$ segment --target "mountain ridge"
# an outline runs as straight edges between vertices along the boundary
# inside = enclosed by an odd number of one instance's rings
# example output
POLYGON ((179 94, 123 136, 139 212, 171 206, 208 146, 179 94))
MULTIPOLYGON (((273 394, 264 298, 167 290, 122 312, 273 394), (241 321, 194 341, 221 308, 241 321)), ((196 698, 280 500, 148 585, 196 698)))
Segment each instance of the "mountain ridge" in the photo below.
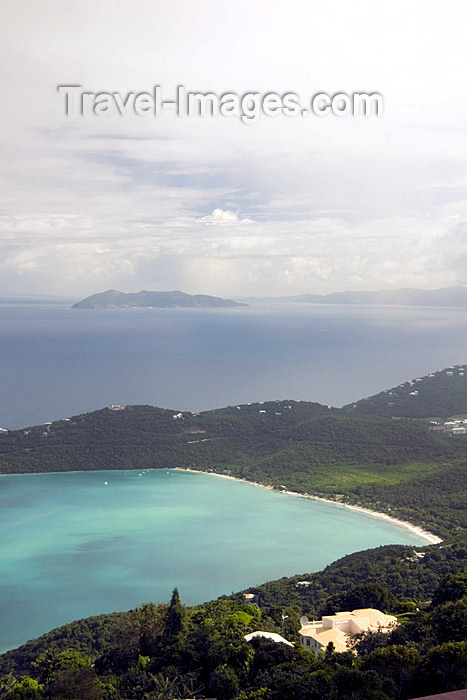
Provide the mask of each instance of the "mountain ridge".
POLYGON ((341 292, 334 292, 323 295, 311 293, 281 297, 258 297, 250 296, 243 299, 247 301, 269 302, 273 303, 282 302, 339 305, 375 305, 384 306, 388 305, 415 306, 426 306, 467 307, 467 286, 455 285, 434 290, 426 290, 411 288, 405 288, 393 290, 361 291, 348 290, 341 292))
POLYGON ((336 292, 325 295, 305 294, 294 297, 294 301, 301 303, 349 304, 399 305, 416 306, 454 306, 467 307, 467 287, 459 286, 452 286, 435 290, 426 290, 407 288, 392 290, 362 291, 352 291, 336 292))
POLYGON ((343 410, 351 411, 363 415, 404 418, 430 418, 441 417, 446 418, 467 413, 467 365, 459 364, 404 382, 395 387, 390 388, 371 396, 343 406, 343 410))

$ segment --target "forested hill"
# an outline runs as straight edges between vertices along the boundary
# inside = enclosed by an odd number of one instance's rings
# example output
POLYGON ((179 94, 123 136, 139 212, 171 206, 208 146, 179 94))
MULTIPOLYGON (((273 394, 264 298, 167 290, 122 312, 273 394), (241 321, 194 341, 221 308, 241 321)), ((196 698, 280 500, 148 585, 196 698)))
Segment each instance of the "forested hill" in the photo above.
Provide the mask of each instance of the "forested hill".
POLYGON ((330 485, 330 470, 334 473, 340 465, 345 466, 348 475, 350 465, 379 465, 377 481, 385 478, 388 466, 459 458, 465 454, 465 442, 431 432, 426 424, 410 421, 395 421, 372 416, 351 415, 345 411, 307 402, 279 401, 225 408, 201 413, 179 412, 147 406, 111 407, 40 426, 0 434, 0 473, 14 473, 103 469, 191 467, 201 469, 228 470, 237 476, 263 481, 267 479, 274 485, 284 484, 298 490, 312 487, 311 476, 316 487, 330 485))
POLYGON ((391 417, 429 418, 446 418, 457 415, 467 414, 467 365, 456 365, 404 383, 375 395, 345 406, 344 409, 356 414, 373 415, 391 417))
POLYGON ((453 529, 465 526, 464 501, 467 435, 451 436, 430 431, 427 422, 391 419, 357 414, 312 403, 287 400, 229 407, 200 413, 180 412, 147 406, 115 406, 44 425, 0 434, 0 474, 76 470, 166 468, 180 467, 223 473, 282 489, 322 496, 373 507, 377 510, 391 509, 393 514, 433 529, 443 537, 453 529))
POLYGON ((7 700, 82 698, 89 700, 134 700, 138 698, 217 697, 221 700, 396 700, 467 687, 467 593, 465 528, 467 524, 466 459, 467 435, 451 436, 430 431, 427 421, 386 418, 290 400, 229 407, 197 414, 143 406, 115 406, 40 426, 0 434, 0 473, 11 473, 84 469, 183 467, 210 470, 294 490, 367 505, 424 526, 443 536, 443 543, 416 549, 410 546, 389 546, 348 555, 320 572, 280 579, 251 588, 257 605, 247 604, 242 593, 190 609, 183 607, 175 590, 170 605, 145 604, 136 610, 75 621, 0 657, 0 698, 7 700), (389 636, 376 633, 358 641, 358 655, 336 653, 329 647, 321 659, 299 647, 297 632, 303 612, 311 617, 358 607, 376 607, 399 616, 400 625, 389 636), (296 648, 261 640, 248 644, 243 636, 258 629, 281 633, 296 643, 296 648))
POLYGON ((137 700, 215 697, 222 700, 404 700, 467 687, 466 641, 467 577, 462 568, 465 556, 458 547, 446 550, 434 546, 416 556, 412 548, 392 546, 364 552, 339 560, 305 582, 285 579, 254 588, 256 605, 246 603, 241 594, 188 609, 181 604, 178 590, 174 588, 170 604, 155 605, 149 602, 129 612, 93 617, 70 623, 0 656, 0 698, 7 700, 83 699, 90 700, 137 700), (304 613, 314 618, 340 610, 373 607, 397 616, 399 624, 391 633, 374 632, 354 640, 357 656, 349 652, 337 653, 330 645, 319 658, 299 645, 300 616, 304 613), (280 633, 295 644, 295 648, 260 638, 247 643, 245 636, 258 630, 280 633), (365 583, 356 577, 373 573, 365 583))

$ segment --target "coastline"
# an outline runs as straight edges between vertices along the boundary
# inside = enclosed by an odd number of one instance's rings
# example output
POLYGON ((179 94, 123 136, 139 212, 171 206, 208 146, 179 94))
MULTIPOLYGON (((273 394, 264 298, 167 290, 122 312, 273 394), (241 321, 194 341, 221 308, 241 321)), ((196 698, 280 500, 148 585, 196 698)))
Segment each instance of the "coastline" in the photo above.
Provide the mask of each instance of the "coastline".
MULTIPOLYGON (((282 490, 276 492, 293 496, 315 500, 327 503, 332 505, 357 511, 376 518, 382 519, 410 531, 426 540, 430 544, 440 544, 444 540, 436 535, 410 522, 401 520, 392 516, 360 506, 344 503, 327 498, 298 492, 282 490)), ((273 486, 211 471, 200 470, 180 467, 171 467, 167 469, 175 471, 182 471, 219 477, 270 490, 274 490, 273 486)), ((71 470, 64 472, 31 472, 19 474, 0 474, 0 478, 3 476, 20 476, 41 475, 63 473, 87 473, 89 470, 71 470)), ((103 469, 93 470, 93 472, 111 472, 115 470, 103 469)), ((148 468, 143 471, 158 471, 161 469, 148 468)), ((132 468, 127 471, 137 471, 137 469, 132 468)))
MULTIPOLYGON (((389 515, 360 506, 348 504, 322 497, 291 491, 281 490, 276 492, 308 499, 316 500, 360 512, 370 516, 379 518, 406 529, 428 541, 429 544, 439 544, 444 540, 430 532, 407 521, 404 521, 389 515)), ((250 481, 229 475, 210 471, 206 471, 179 467, 175 467, 171 470, 178 471, 184 471, 193 473, 204 474, 232 480, 242 483, 264 488, 270 490, 274 490, 273 486, 250 481)))

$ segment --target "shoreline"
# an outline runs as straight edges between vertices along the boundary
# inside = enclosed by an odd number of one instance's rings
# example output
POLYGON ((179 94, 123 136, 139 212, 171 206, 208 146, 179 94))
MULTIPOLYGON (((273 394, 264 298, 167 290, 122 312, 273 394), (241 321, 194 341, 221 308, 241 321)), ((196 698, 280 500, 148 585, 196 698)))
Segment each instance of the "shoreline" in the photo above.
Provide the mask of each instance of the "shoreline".
MULTIPOLYGON (((389 515, 360 506, 344 503, 327 498, 291 491, 281 490, 276 492, 298 497, 316 500, 360 512, 370 516, 379 518, 410 531, 428 541, 429 544, 440 544, 443 540, 439 537, 428 531, 407 521, 404 521, 389 515)), ((230 475, 187 468, 175 467, 171 470, 203 474, 233 480, 242 483, 264 488, 270 490, 274 490, 274 486, 259 483, 236 477, 230 475)))
MULTIPOLYGON (((315 500, 341 507, 357 511, 370 516, 382 519, 410 531, 426 540, 430 544, 439 544, 443 542, 442 538, 412 523, 394 517, 384 513, 360 506, 344 503, 327 498, 298 492, 283 490, 276 490, 277 493, 282 493, 293 496, 315 500)), ((260 483, 216 472, 179 467, 159 468, 150 467, 142 470, 132 468, 116 470, 118 471, 163 471, 163 469, 189 472, 233 480, 242 483, 270 490, 275 490, 273 486, 260 483)), ((41 472, 31 472, 16 474, 0 474, 0 478, 4 476, 23 476, 57 474, 111 472, 115 470, 111 469, 98 469, 96 470, 80 470, 41 472)))

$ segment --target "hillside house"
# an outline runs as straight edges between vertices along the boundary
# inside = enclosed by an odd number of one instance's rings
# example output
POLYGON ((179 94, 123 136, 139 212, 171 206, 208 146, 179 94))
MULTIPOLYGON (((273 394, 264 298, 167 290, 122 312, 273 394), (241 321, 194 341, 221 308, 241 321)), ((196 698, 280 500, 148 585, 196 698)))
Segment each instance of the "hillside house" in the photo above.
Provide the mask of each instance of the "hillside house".
POLYGON ((377 631, 388 632, 398 624, 396 617, 385 614, 378 610, 368 608, 366 609, 356 609, 351 612, 345 611, 323 617, 321 621, 314 621, 304 624, 299 631, 300 637, 300 643, 303 647, 312 651, 317 655, 326 648, 331 641, 336 652, 344 652, 350 650, 350 643, 354 635, 368 631, 377 631))
POLYGON ((258 637, 266 639, 278 643, 282 643, 289 646, 293 647, 293 644, 277 633, 268 632, 262 631, 258 631, 251 633, 244 636, 244 639, 249 642, 253 639, 258 637))
POLYGON ((446 421, 443 425, 445 432, 446 432, 452 435, 458 435, 467 433, 466 426, 467 422, 464 420, 453 420, 451 421, 446 421))
POLYGON ((251 593, 244 593, 243 595, 245 602, 249 603, 253 603, 255 598, 256 598, 256 595, 251 593))

